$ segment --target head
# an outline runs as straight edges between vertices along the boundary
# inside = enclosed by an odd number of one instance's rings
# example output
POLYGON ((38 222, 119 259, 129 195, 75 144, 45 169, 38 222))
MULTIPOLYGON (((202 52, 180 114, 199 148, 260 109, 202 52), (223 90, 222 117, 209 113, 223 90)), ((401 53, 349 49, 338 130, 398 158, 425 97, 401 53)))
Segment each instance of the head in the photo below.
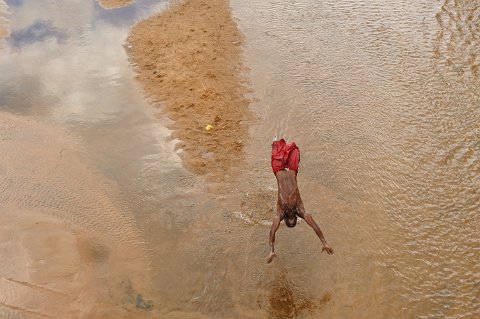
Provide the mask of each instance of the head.
POLYGON ((292 228, 296 226, 297 220, 297 212, 296 208, 290 208, 285 211, 285 215, 284 220, 287 227, 292 228))

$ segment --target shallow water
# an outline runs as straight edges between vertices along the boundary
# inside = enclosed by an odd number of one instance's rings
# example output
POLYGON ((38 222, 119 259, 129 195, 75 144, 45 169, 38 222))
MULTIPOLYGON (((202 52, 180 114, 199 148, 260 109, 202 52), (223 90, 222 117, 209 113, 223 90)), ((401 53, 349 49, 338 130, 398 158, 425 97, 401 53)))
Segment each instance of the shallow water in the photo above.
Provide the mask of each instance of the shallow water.
POLYGON ((51 317, 56 318, 93 318, 122 317, 128 313, 137 318, 151 311, 150 275, 151 253, 136 218, 141 209, 134 209, 132 198, 146 191, 152 182, 144 176, 176 178, 182 169, 172 145, 164 141, 168 133, 148 112, 149 106, 135 82, 123 45, 130 25, 138 19, 163 8, 165 3, 149 1, 140 2, 136 5, 108 12, 95 2, 21 1, 7 1, 6 24, 11 32, 0 52, 0 156, 0 183, 2 190, 0 201, 2 243, 0 255, 11 262, 0 267, 0 317, 15 318, 51 317), (136 180, 142 180, 142 189, 134 188, 136 180), (169 164, 159 168, 155 164, 159 161, 169 164))
MULTIPOLYGON (((140 1, 123 8, 108 11, 93 1, 44 1, 7 1, 10 34, 0 52, 0 109, 4 114, 2 138, 12 139, 0 145, 3 193, 0 209, 6 217, 21 209, 26 217, 13 223, 27 234, 35 234, 26 218, 32 214, 55 230, 55 238, 69 239, 56 256, 45 251, 28 269, 40 269, 46 260, 84 260, 93 279, 119 286, 115 308, 102 309, 119 317, 127 313, 168 318, 387 318, 474 318, 480 315, 479 222, 480 124, 478 65, 478 2, 390 1, 231 1, 247 40, 245 55, 256 99, 251 108, 260 116, 252 126, 245 173, 238 181, 206 185, 183 169, 161 122, 153 118, 122 47, 130 26, 138 19, 163 8, 164 2, 140 1), (275 201, 276 184, 269 167, 270 140, 275 133, 296 141, 302 152, 299 182, 306 208, 311 210, 336 252, 334 256, 323 255, 316 235, 302 222, 295 229, 280 228, 276 246, 279 257, 272 265, 265 265, 269 226, 275 201), (78 239, 63 225, 67 221, 87 234, 78 239), (136 264, 108 255, 149 260, 136 264), (69 256, 69 244, 80 246, 78 256, 69 256), (126 243, 133 246, 116 247, 111 242, 126 243), (6 122, 14 126, 26 129, 9 130, 6 122), (132 264, 128 271, 121 271, 124 264, 132 264)), ((67 313, 78 318, 77 307, 63 308, 54 303, 51 309, 36 308, 34 300, 49 300, 50 290, 29 290, 25 295, 16 281, 37 283, 76 299, 78 287, 62 286, 63 280, 42 272, 35 278, 5 266, 0 277, 0 314, 16 319, 67 313)), ((21 266, 28 262, 25 252, 35 246, 27 236, 22 245, 3 227, 6 245, 0 251, 21 266)), ((67 279, 74 272, 71 263, 54 263, 67 279)))
MULTIPOLYGON (((327 272, 332 276, 342 276, 348 283, 338 280, 317 281, 319 285, 327 284, 331 292, 331 304, 318 314, 348 318, 414 317, 419 318, 474 318, 480 315, 480 270, 478 262, 480 255, 479 219, 480 207, 480 82, 478 77, 479 53, 479 1, 316 1, 303 0, 291 2, 269 1, 233 1, 247 37, 246 55, 259 99, 253 106, 265 120, 253 127, 253 136, 264 142, 276 132, 295 140, 302 150, 301 178, 308 207, 320 210, 334 198, 346 205, 325 207, 326 234, 337 248, 337 255, 325 262, 326 271, 316 266, 306 266, 313 272, 327 272), (337 261, 344 256, 352 256, 356 261, 337 261), (331 193, 325 196, 319 186, 331 193)), ((252 159, 258 150, 252 147, 252 159)), ((268 155, 266 146, 261 149, 268 155)))

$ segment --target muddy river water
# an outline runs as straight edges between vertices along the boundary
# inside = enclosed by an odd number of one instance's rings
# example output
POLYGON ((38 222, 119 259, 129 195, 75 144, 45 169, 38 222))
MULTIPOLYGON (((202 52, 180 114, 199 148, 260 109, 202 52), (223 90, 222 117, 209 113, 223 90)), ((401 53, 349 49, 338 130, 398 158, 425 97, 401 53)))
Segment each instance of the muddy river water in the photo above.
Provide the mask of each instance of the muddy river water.
POLYGON ((0 0, 0 318, 476 318, 480 317, 480 51, 480 1, 337 0, 333 1, 231 0, 232 11, 246 39, 244 53, 252 90, 250 107, 256 115, 250 127, 244 172, 237 179, 207 183, 184 169, 165 128, 168 120, 156 118, 137 81, 123 46, 130 27, 140 19, 163 9, 166 1, 138 0, 124 7, 109 10, 94 1, 0 0), (312 212, 336 253, 332 256, 322 255, 319 241, 303 221, 293 229, 279 228, 276 249, 279 257, 270 265, 265 264, 269 227, 276 196, 276 182, 270 170, 270 141, 275 134, 297 141, 302 153, 298 184, 307 210, 312 212))

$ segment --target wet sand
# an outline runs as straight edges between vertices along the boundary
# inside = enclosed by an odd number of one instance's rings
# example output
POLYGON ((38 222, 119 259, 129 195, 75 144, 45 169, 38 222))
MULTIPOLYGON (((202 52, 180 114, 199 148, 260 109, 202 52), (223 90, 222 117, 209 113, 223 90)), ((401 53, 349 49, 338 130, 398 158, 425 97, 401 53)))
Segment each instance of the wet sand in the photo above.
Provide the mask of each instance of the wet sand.
POLYGON ((107 9, 112 9, 119 8, 130 5, 131 4, 135 1, 133 0, 99 0, 100 5, 104 8, 107 9))
POLYGON ((112 202, 114 187, 105 183, 100 176, 86 166, 81 151, 83 146, 63 130, 53 125, 1 112, 0 117, 0 189, 0 254, 3 260, 9 260, 0 266, 0 315, 16 318, 39 318, 43 317, 64 318, 122 318, 127 311, 141 317, 146 310, 137 308, 137 298, 148 295, 149 263, 144 244, 137 227, 131 217, 112 202))
POLYGON ((160 109, 158 116, 163 118, 166 114, 174 123, 168 127, 173 130, 172 137, 179 140, 177 148, 181 150, 181 156, 186 167, 196 173, 219 177, 229 174, 243 157, 243 148, 248 136, 248 128, 245 122, 249 119, 248 101, 245 97, 246 89, 241 58, 241 45, 244 40, 232 17, 228 1, 222 0, 192 0, 175 2, 162 13, 140 22, 132 28, 127 44, 127 50, 138 74, 138 78, 150 100, 160 109))
MULTIPOLYGON (((9 35, 8 22, 7 16, 8 8, 7 4, 2 0, 0 0, 0 40, 1 42, 1 40, 9 35)), ((2 45, 0 41, 0 44, 0 50, 2 47, 2 45)))

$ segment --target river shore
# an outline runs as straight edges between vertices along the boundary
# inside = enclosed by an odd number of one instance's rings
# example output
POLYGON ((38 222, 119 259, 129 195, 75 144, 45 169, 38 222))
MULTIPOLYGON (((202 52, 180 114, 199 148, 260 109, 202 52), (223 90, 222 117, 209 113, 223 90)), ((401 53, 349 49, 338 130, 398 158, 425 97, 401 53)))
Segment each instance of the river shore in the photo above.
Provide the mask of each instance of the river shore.
POLYGON ((180 140, 177 146, 186 167, 197 174, 219 177, 230 171, 242 158, 244 145, 248 136, 248 127, 246 123, 249 117, 246 82, 243 73, 245 69, 242 63, 242 49, 243 37, 232 17, 228 1, 220 0, 191 0, 174 2, 163 12, 140 22, 132 28, 127 43, 127 50, 138 74, 138 79, 142 85, 146 94, 159 110, 158 117, 168 116, 174 122, 169 128, 173 130, 172 138, 180 140))

